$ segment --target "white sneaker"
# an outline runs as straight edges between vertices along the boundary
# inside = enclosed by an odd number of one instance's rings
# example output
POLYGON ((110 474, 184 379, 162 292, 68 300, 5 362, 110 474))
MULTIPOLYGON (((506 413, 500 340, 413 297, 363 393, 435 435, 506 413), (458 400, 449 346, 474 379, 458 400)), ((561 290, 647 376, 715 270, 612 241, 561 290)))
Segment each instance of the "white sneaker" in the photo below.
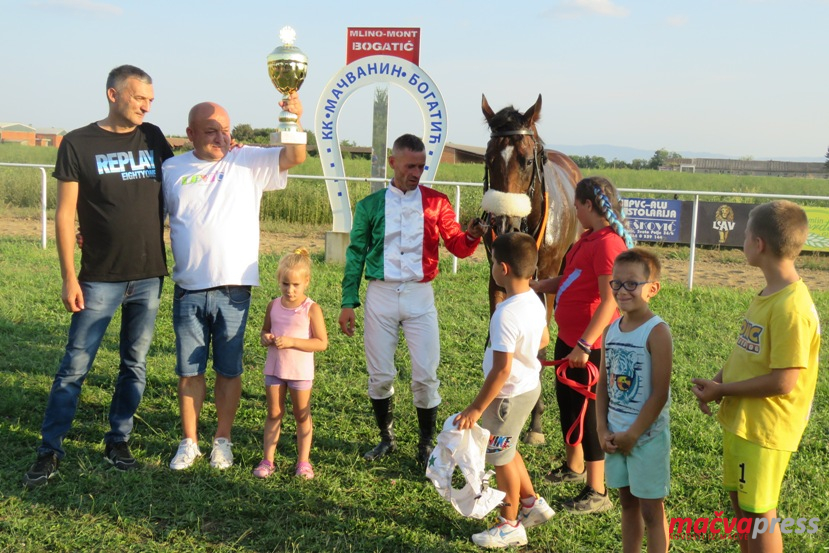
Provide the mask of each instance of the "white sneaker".
POLYGON ((213 442, 213 446, 210 458, 210 463, 212 467, 222 470, 229 468, 233 463, 233 456, 231 448, 232 444, 227 438, 216 438, 213 442))
POLYGON ((202 455, 197 443, 190 438, 186 438, 180 442, 176 455, 174 456, 169 465, 172 470, 183 470, 189 468, 194 463, 196 459, 202 455))
POLYGON ((472 541, 477 545, 486 548, 505 548, 513 546, 522 546, 528 543, 526 532, 524 526, 519 520, 516 526, 509 525, 504 518, 499 517, 499 523, 483 532, 472 535, 472 541))
POLYGON ((545 523, 555 515, 555 512, 549 505, 543 497, 537 496, 534 504, 531 508, 527 508, 522 505, 518 515, 518 519, 526 529, 541 525, 545 523))

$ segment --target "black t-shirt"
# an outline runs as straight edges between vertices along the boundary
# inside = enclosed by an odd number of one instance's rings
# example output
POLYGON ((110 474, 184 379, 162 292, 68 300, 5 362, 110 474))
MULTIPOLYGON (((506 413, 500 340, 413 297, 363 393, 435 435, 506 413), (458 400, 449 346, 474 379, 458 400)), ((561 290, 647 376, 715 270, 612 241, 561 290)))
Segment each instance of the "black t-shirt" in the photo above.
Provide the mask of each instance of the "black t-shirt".
POLYGON ((79 280, 90 282, 119 282, 167 275, 166 254, 163 239, 163 205, 161 168, 163 161, 174 155, 160 128, 146 122, 129 133, 113 133, 100 128, 95 122, 66 134, 61 143, 53 176, 60 181, 79 183, 77 211, 83 242, 79 280))

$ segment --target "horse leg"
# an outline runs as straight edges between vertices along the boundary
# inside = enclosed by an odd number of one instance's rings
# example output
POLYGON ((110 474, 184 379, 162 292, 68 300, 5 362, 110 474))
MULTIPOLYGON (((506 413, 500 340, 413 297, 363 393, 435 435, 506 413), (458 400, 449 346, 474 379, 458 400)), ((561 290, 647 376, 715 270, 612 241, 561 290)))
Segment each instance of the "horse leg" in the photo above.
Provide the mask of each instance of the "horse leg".
MULTIPOLYGON (((542 445, 546 443, 542 425, 542 415, 545 410, 545 406, 543 396, 543 391, 544 371, 545 367, 543 363, 547 357, 545 348, 538 351, 538 358, 542 363, 540 373, 540 380, 542 384, 542 392, 536 404, 531 411, 530 426, 523 439, 524 443, 532 445, 542 445)), ((547 308, 547 315, 548 325, 552 311, 551 307, 552 303, 546 295, 540 294, 539 296, 547 308)))
MULTIPOLYGON (((540 375, 540 380, 542 383, 542 392, 539 397, 536 404, 531 411, 530 424, 529 428, 525 434, 523 440, 524 443, 532 445, 542 445, 546 443, 542 425, 542 415, 545 410, 545 406, 543 396, 543 384, 544 366, 542 363, 540 375)), ((538 358, 542 361, 546 361, 546 349, 541 349, 538 354, 538 358)))
POLYGON ((495 310, 496 306, 506 298, 506 293, 505 289, 497 285, 492 277, 490 271, 489 286, 489 296, 490 318, 495 310))

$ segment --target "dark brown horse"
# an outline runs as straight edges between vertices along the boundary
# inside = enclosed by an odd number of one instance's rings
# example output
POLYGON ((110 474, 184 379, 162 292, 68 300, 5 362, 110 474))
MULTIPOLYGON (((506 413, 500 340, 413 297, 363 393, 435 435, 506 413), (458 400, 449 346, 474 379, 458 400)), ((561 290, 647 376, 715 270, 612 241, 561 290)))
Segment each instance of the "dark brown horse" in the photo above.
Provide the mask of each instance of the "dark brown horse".
MULTIPOLYGON (((569 157, 557 151, 545 150, 536 128, 536 123, 540 117, 541 99, 540 94, 536 102, 523 115, 511 106, 494 113, 483 95, 482 110, 491 131, 485 154, 484 196, 482 201, 483 219, 492 227, 483 239, 491 265, 491 243, 497 235, 518 230, 535 238, 539 251, 536 279, 543 279, 558 275, 566 251, 577 238, 578 224, 574 207, 574 189, 581 176, 579 168, 569 157)), ((544 405, 541 397, 532 413, 531 426, 524 440, 529 443, 544 443, 541 421, 544 405)), ((490 313, 505 296, 505 291, 496 284, 490 274, 489 289, 490 313)), ((546 298, 548 324, 552 314, 554 296, 546 298)))

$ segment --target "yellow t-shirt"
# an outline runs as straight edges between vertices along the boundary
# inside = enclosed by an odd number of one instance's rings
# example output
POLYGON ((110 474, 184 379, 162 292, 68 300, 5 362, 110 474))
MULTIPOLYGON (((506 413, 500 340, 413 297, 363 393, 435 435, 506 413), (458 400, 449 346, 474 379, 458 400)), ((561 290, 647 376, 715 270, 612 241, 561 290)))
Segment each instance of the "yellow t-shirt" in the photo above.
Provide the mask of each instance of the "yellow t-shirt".
POLYGON ((737 341, 723 369, 723 383, 736 382, 767 374, 774 369, 801 368, 794 390, 785 395, 762 398, 728 396, 722 399, 718 417, 723 428, 745 439, 770 449, 796 451, 809 418, 817 380, 820 339, 820 327, 817 311, 805 284, 800 280, 769 296, 756 296, 748 308, 737 341))

